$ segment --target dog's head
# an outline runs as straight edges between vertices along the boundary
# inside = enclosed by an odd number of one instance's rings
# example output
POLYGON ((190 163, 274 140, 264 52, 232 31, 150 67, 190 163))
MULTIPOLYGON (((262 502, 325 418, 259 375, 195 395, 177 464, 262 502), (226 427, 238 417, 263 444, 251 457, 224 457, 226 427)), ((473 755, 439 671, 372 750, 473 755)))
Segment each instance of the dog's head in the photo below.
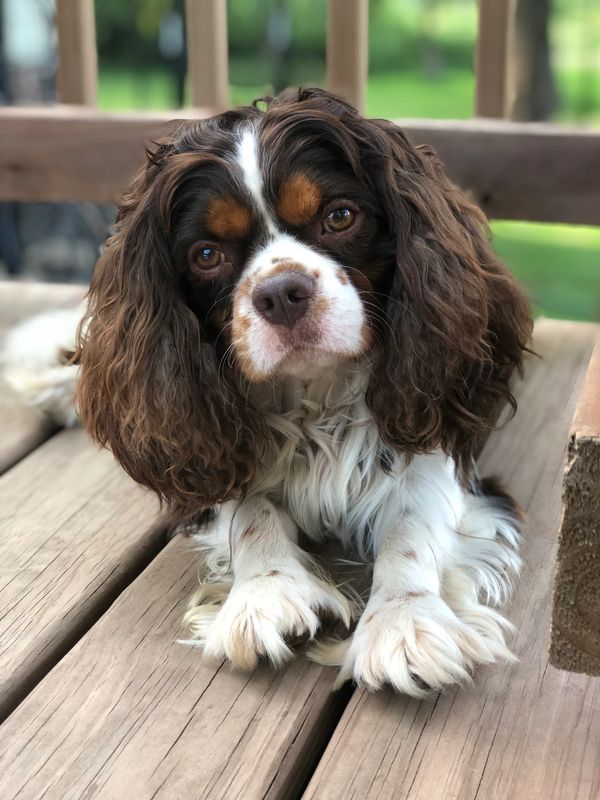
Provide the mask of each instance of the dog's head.
POLYGON ((532 328, 527 303, 511 276, 490 250, 484 216, 448 180, 430 148, 413 146, 392 122, 365 119, 345 103, 321 90, 303 90, 272 101, 263 112, 254 106, 185 125, 155 148, 121 204, 115 232, 95 270, 79 353, 82 368, 77 400, 86 427, 102 444, 109 444, 126 470, 184 514, 225 499, 251 483, 264 448, 265 434, 261 417, 245 400, 245 383, 275 381, 291 374, 308 378, 345 360, 363 363, 371 374, 366 399, 385 443, 408 454, 442 448, 464 464, 485 433, 494 425, 503 404, 514 402, 507 382, 519 365, 532 328))

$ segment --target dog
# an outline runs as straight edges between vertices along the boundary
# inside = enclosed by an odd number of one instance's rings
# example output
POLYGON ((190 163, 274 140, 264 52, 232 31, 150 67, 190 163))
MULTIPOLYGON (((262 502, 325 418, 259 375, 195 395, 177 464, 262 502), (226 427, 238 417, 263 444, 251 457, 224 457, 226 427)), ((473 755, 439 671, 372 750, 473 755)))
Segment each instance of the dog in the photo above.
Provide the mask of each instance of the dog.
POLYGON ((490 247, 485 216, 449 180, 431 147, 413 145, 393 122, 364 118, 339 98, 319 89, 302 89, 203 120, 186 122, 147 152, 147 162, 122 199, 115 228, 95 268, 86 309, 49 314, 12 332, 6 347, 7 375, 18 389, 67 423, 73 418, 72 391, 82 423, 95 441, 108 447, 133 479, 154 491, 180 520, 192 520, 209 569, 186 614, 192 638, 208 655, 249 670, 264 659, 279 667, 293 655, 293 639, 308 638, 311 657, 339 667, 338 684, 350 679, 374 691, 386 685, 415 696, 468 680, 477 665, 512 658, 505 641, 506 620, 494 607, 506 600, 517 568, 520 515, 516 504, 493 482, 478 479, 473 458, 505 408, 516 407, 509 381, 521 368, 532 330, 528 299, 490 247), (360 609, 301 544, 300 534, 316 544, 332 538, 373 565, 369 597, 360 609), (352 632, 329 642, 317 639, 323 617, 337 619, 352 632))

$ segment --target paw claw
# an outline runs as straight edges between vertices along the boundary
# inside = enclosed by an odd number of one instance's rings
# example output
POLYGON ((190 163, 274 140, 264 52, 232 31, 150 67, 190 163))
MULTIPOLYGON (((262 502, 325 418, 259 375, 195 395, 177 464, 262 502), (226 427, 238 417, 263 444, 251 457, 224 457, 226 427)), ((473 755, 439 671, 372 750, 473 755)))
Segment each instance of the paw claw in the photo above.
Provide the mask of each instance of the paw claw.
POLYGON ((508 652, 503 642, 487 638, 481 630, 456 616, 438 595, 409 596, 382 601, 376 595, 371 598, 367 613, 359 622, 343 661, 338 680, 338 685, 351 678, 369 690, 376 691, 388 683, 397 691, 419 697, 424 697, 449 685, 470 682, 472 673, 478 664, 493 662, 508 652))
POLYGON ((236 666, 245 670, 253 670, 260 659, 265 659, 278 668, 293 656, 290 641, 306 638, 313 640, 320 626, 319 611, 331 613, 349 626, 351 617, 350 605, 337 589, 299 565, 294 570, 282 571, 276 570, 251 578, 233 586, 221 608, 212 603, 212 613, 208 621, 200 622, 206 614, 202 604, 197 605, 188 612, 187 619, 203 646, 205 655, 214 658, 227 658, 236 666))

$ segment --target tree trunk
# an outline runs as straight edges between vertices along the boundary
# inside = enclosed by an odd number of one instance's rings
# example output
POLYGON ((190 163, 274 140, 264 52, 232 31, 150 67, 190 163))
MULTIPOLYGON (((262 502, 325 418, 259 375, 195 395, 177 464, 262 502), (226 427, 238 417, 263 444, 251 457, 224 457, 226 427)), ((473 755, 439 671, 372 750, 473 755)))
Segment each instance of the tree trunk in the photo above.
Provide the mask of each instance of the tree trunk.
POLYGON ((511 47, 513 101, 510 110, 510 117, 515 120, 528 121, 549 119, 558 106, 558 96, 551 65, 549 34, 549 21, 551 9, 551 0, 516 0, 516 10, 513 41, 511 47))

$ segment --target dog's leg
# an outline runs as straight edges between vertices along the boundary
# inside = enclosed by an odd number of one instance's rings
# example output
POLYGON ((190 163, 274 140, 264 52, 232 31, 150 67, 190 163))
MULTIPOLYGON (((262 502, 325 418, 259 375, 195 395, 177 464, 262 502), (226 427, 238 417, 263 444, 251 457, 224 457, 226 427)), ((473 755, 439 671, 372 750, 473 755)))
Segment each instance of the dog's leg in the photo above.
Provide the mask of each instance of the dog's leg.
POLYGON ((308 555, 297 545, 297 526, 267 499, 260 497, 245 500, 237 506, 233 503, 226 503, 212 534, 219 538, 217 561, 223 566, 225 553, 224 540, 226 535, 230 554, 230 573, 224 575, 222 581, 205 584, 193 599, 187 615, 187 621, 207 656, 218 658, 226 657, 235 665, 244 669, 254 669, 259 658, 265 658, 278 667, 293 655, 288 640, 306 636, 312 639, 319 628, 319 611, 339 617, 349 627, 351 614, 349 602, 333 584, 315 572, 315 566, 308 555))
POLYGON ((504 640, 503 630, 512 626, 491 606, 501 605, 509 599, 512 588, 512 577, 519 572, 521 564, 517 551, 520 535, 519 530, 523 520, 520 511, 512 499, 503 491, 491 489, 476 494, 466 493, 464 513, 459 523, 457 540, 452 563, 446 570, 443 577, 443 596, 449 606, 460 619, 479 630, 484 637, 502 644, 504 640))
MULTIPOLYGON (((409 467, 399 494, 402 500, 402 507, 395 519, 383 514, 374 537, 375 561, 371 595, 344 655, 339 683, 350 678, 374 691, 389 683, 398 691, 420 696, 428 690, 467 680, 476 664, 512 657, 504 644, 497 612, 493 633, 469 616, 474 606, 464 603, 454 612, 444 600, 444 576, 455 563, 458 539, 457 529, 465 510, 465 493, 455 477, 453 463, 439 454, 416 457, 409 467)), ((455 600, 459 599, 461 589, 455 579, 449 591, 455 600)), ((471 591, 472 583, 464 591, 471 591)))

